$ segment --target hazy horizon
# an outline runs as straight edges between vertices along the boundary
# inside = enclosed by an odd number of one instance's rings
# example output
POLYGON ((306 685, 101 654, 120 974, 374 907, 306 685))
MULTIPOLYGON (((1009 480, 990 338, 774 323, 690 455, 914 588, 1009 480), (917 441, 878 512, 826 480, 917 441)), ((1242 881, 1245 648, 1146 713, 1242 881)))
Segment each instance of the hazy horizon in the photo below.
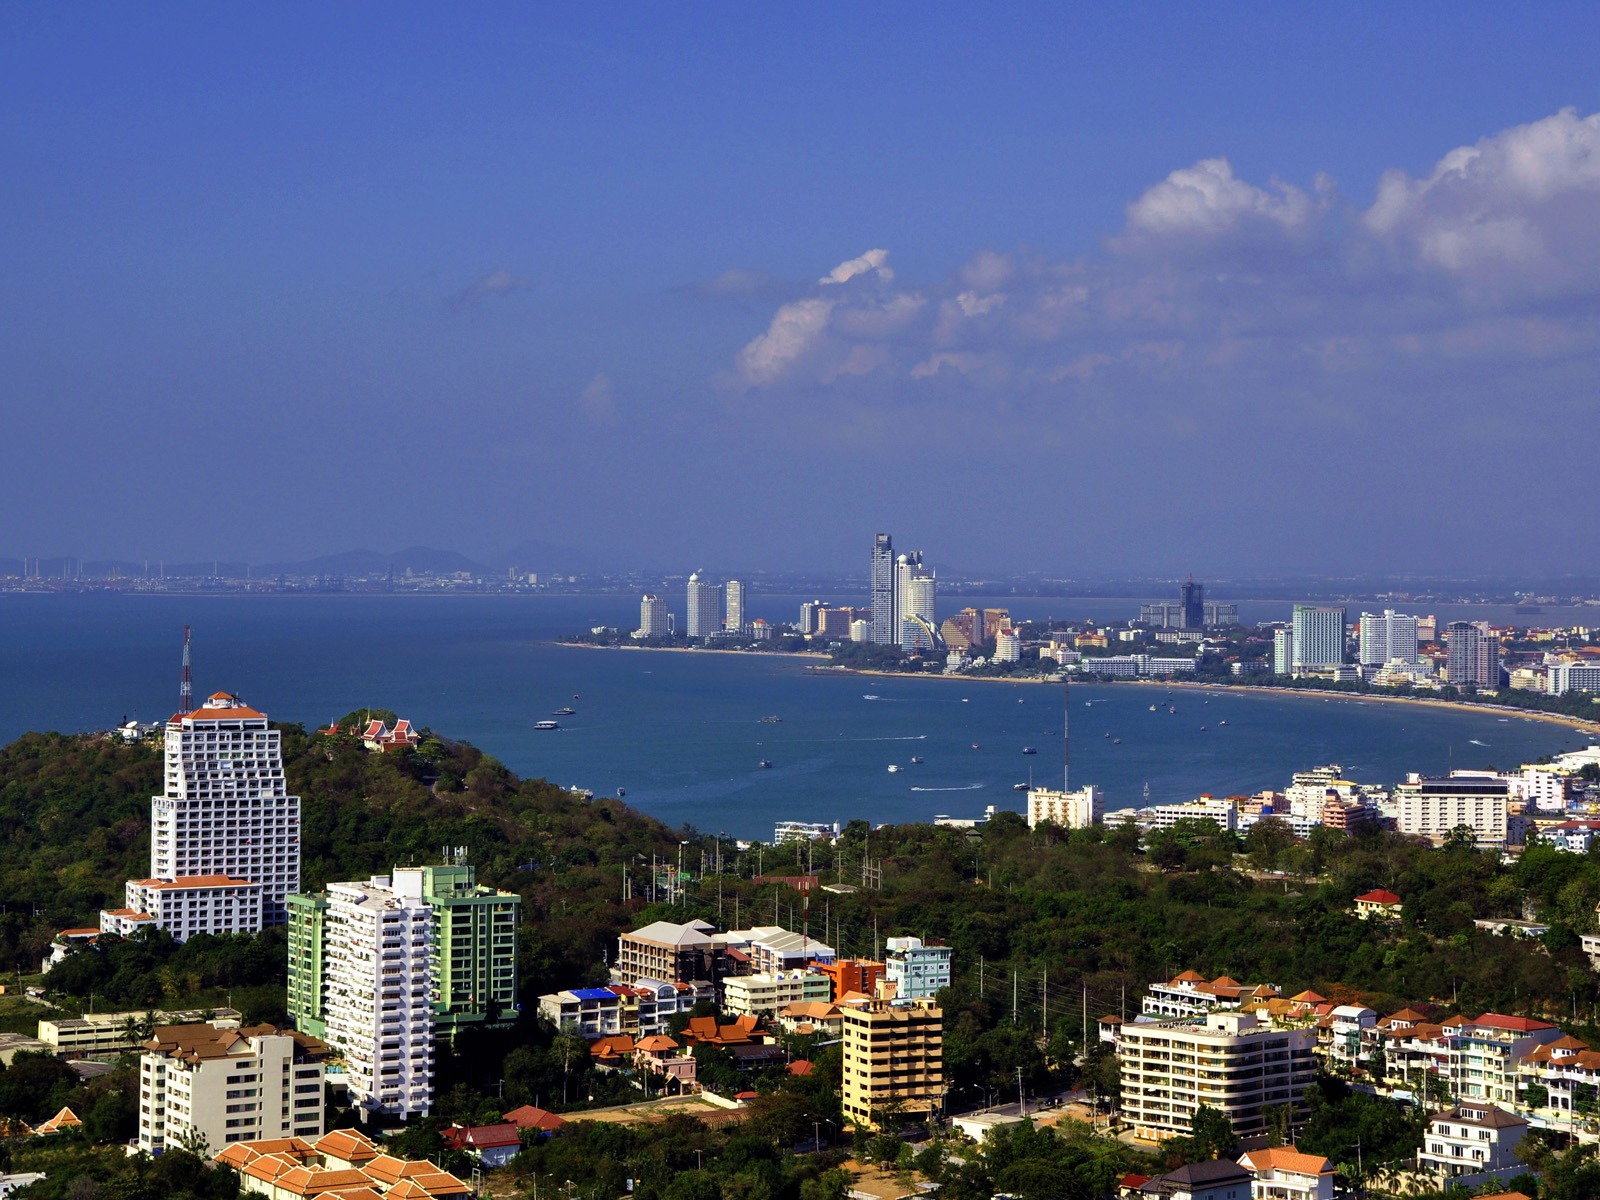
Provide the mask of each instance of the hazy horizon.
POLYGON ((0 476, 0 556, 292 562, 362 548, 434 546, 487 564, 530 539, 577 548, 598 563, 763 565, 770 570, 863 572, 874 530, 964 572, 1100 577, 1489 574, 1551 578, 1599 573, 1600 510, 1581 493, 1588 436, 1600 428, 1600 23, 1587 5, 1065 10, 1050 4, 981 11, 902 5, 798 11, 486 6, 465 12, 290 4, 259 12, 172 4, 111 11, 15 6, 0 15, 0 130, 7 469, 0 476))

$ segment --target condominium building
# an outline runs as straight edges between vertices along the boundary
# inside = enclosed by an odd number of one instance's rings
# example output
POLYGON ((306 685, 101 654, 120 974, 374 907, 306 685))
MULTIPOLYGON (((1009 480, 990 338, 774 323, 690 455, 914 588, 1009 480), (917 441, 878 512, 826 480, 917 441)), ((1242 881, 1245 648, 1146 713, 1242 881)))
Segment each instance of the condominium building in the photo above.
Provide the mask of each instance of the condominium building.
POLYGON ((324 895, 293 897, 289 965, 289 1006, 298 1027, 322 1037, 344 1060, 351 1099, 364 1109, 402 1117, 425 1116, 430 1109, 434 1051, 433 972, 434 913, 421 893, 420 874, 414 871, 400 880, 380 875, 365 882, 331 883, 324 895))
POLYGON ((748 615, 746 610, 747 586, 744 582, 737 580, 728 580, 724 586, 725 611, 723 628, 731 632, 742 632, 748 626, 748 615))
POLYGON ((873 1001, 844 1008, 842 1015, 842 1111, 845 1118, 867 1128, 878 1129, 881 1112, 893 1103, 904 1114, 936 1112, 942 1104, 944 1081, 942 1050, 942 1010, 931 999, 921 998, 905 1002, 892 1001, 893 987, 883 983, 873 1001))
POLYGON ((831 983, 827 975, 806 971, 793 970, 774 973, 762 973, 730 978, 723 982, 722 1012, 730 1016, 750 1015, 757 1016, 771 1016, 791 1004, 811 1001, 826 1002, 830 1000, 831 983))
POLYGON ((924 945, 921 938, 914 937, 892 937, 886 940, 885 979, 894 985, 896 999, 933 998, 942 989, 950 986, 953 951, 951 947, 940 945, 924 945))
POLYGON ((1157 1140, 1190 1134, 1193 1115, 1203 1103, 1225 1115, 1242 1138, 1266 1134, 1270 1109, 1290 1104, 1298 1118, 1304 1111, 1304 1092, 1315 1076, 1315 1034, 1311 1029, 1279 1030, 1260 1025, 1251 1013, 1211 1013, 1202 1020, 1126 1023, 1121 1028, 1121 1102, 1123 1114, 1137 1136, 1157 1140))
POLYGON ((1486 622, 1455 621, 1448 624, 1446 631, 1447 658, 1446 663, 1447 682, 1454 687, 1471 687, 1483 690, 1496 690, 1500 687, 1501 647, 1499 638, 1486 622))
POLYGON ((687 585, 687 612, 686 633, 689 638, 705 638, 723 629, 724 615, 724 597, 721 585, 702 580, 697 572, 690 575, 687 585))
POLYGON ((610 972, 615 983, 629 984, 645 979, 672 982, 715 981, 726 973, 725 940, 705 921, 693 921, 683 925, 660 921, 619 936, 617 961, 610 972))
POLYGON ((820 965, 816 969, 831 981, 831 1000, 836 1002, 852 992, 870 996, 874 994, 878 981, 885 977, 886 964, 875 960, 842 959, 820 965))
POLYGON ((62 1017, 41 1019, 38 1024, 38 1040, 59 1058, 70 1060, 114 1057, 135 1049, 142 1039, 138 1031, 141 1023, 151 1018, 159 1025, 182 1025, 210 1020, 237 1023, 242 1015, 231 1007, 202 1010, 157 1011, 153 1014, 142 1011, 128 1011, 87 1013, 75 1018, 62 1017))
POLYGON ((324 1063, 330 1049, 322 1042, 305 1034, 268 1025, 239 1027, 235 1021, 219 1021, 156 1027, 140 1058, 138 1149, 155 1156, 170 1148, 191 1148, 203 1155, 234 1142, 295 1137, 320 1138, 324 1129, 324 1063))
POLYGON ((897 607, 897 565, 890 534, 879 533, 874 536, 870 573, 871 641, 894 645, 898 639, 899 623, 897 607))
POLYGON ((1551 664, 1548 671, 1546 687, 1549 695, 1563 695, 1569 692, 1600 692, 1600 663, 1590 662, 1560 662, 1551 664))
POLYGON ((835 949, 805 932, 794 932, 779 926, 757 926, 747 930, 733 930, 719 938, 725 946, 737 949, 748 958, 751 972, 773 974, 788 971, 810 969, 815 966, 831 962, 837 957, 835 949))
POLYGON ((1294 671, 1314 670, 1337 666, 1344 663, 1346 618, 1346 610, 1341 606, 1325 606, 1298 604, 1294 606, 1292 622, 1292 664, 1294 671))
POLYGON ((503 1026, 514 1022, 518 1013, 516 940, 522 899, 516 894, 476 884, 474 868, 458 860, 452 864, 393 869, 395 888, 406 894, 420 894, 433 916, 431 990, 436 1032, 449 1035, 465 1025, 503 1026))
POLYGON ((1073 791, 1032 788, 1027 793, 1027 819, 1030 828, 1036 828, 1040 823, 1049 822, 1063 828, 1085 828, 1102 823, 1104 815, 1104 793, 1093 785, 1073 791))
POLYGON ((934 648, 937 626, 935 614, 936 598, 936 583, 934 573, 924 565, 921 550, 899 555, 896 565, 896 612, 898 621, 896 639, 903 650, 912 651, 934 648))
MULTIPOLYGON (((298 889, 300 873, 300 800, 286 792, 279 731, 269 728, 266 715, 245 705, 238 697, 218 691, 194 711, 176 714, 166 722, 164 788, 151 802, 150 876, 126 884, 126 910, 150 916, 180 940, 196 933, 254 932, 286 920, 285 898, 298 889)), ((116 927, 114 913, 102 915, 102 928, 116 927)))
POLYGON ((1469 1187, 1498 1178, 1506 1178, 1525 1169, 1514 1152, 1527 1131, 1528 1122, 1520 1116, 1491 1104, 1464 1104, 1430 1118, 1423 1146, 1418 1155, 1418 1168, 1436 1175, 1441 1181, 1454 1181, 1469 1187))
POLYGON ((1508 809, 1509 786, 1504 780, 1493 776, 1457 776, 1441 779, 1412 774, 1394 789, 1397 830, 1403 834, 1428 838, 1438 845, 1458 826, 1470 826, 1479 848, 1500 847, 1521 840, 1514 836, 1508 809))
POLYGON ((1393 659, 1413 664, 1418 661, 1417 617, 1401 614, 1386 608, 1381 615, 1363 612, 1360 617, 1358 662, 1364 666, 1382 667, 1393 659))
POLYGON ((1291 628, 1280 628, 1273 631, 1272 672, 1278 675, 1289 675, 1293 673, 1293 634, 1291 628))
POLYGON ((639 637, 665 637, 671 632, 670 618, 666 601, 660 596, 653 594, 645 594, 641 600, 639 637))
POLYGON ((612 985, 600 988, 577 988, 539 996, 539 1014, 557 1028, 573 1030, 588 1038, 622 1034, 638 1037, 664 1033, 672 1016, 690 1011, 697 1002, 714 1000, 714 991, 710 983, 676 984, 653 980, 641 980, 635 985, 612 985))

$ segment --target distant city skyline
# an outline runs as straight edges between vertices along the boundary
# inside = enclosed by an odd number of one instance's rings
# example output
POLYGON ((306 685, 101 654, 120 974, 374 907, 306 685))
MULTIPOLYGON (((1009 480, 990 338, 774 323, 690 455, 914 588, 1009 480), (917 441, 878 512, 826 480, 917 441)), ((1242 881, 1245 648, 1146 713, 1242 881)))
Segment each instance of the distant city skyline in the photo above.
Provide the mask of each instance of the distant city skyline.
POLYGON ((1488 545, 1507 573, 1599 570, 1600 509, 1576 502, 1553 511, 1541 471, 1511 472, 1594 430, 1600 355, 1600 26, 1587 6, 1413 6, 1391 12, 1140 9, 842 7, 826 11, 502 9, 442 24, 419 11, 290 4, 267 9, 13 7, 0 37, 4 226, 7 471, 0 475, 0 556, 295 561, 364 546, 433 545, 491 565, 529 538, 577 548, 595 564, 859 571, 860 528, 914 530, 945 573, 1151 574, 1431 572, 1477 568, 1488 545), (1470 461, 1506 482, 1467 487, 1446 469, 1470 461))

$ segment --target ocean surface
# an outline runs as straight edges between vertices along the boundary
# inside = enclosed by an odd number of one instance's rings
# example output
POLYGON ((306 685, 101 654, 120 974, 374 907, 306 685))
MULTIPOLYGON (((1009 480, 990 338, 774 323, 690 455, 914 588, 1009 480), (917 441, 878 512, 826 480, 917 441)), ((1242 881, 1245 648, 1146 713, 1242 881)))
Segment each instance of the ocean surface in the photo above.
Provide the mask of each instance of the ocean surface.
MULTIPOLYGON (((491 752, 517 772, 610 794, 671 823, 767 840, 777 820, 894 822, 982 814, 986 805, 1021 810, 1020 781, 1061 785, 1062 689, 1048 685, 840 675, 810 670, 813 659, 751 654, 587 649, 552 645, 550 639, 598 625, 635 626, 638 601, 623 596, 61 596, 0 594, 0 742, 38 728, 73 731, 107 728, 125 719, 162 720, 177 708, 183 624, 193 625, 195 696, 230 690, 277 719, 321 724, 365 705, 383 707, 491 752), (555 732, 535 732, 532 724, 566 705, 578 710, 555 732)), ((1156 803, 1286 786, 1293 771, 1333 762, 1364 782, 1394 782, 1409 772, 1501 766, 1587 744, 1581 733, 1523 718, 1313 697, 1124 685, 1078 685, 1072 689, 1072 783, 1102 786, 1112 807, 1156 803)), ((1018 615, 1126 619, 1138 601, 996 598, 1018 615)), ((789 620, 802 598, 763 596, 752 602, 752 614, 789 620)), ((1439 615, 1509 620, 1509 609, 1451 607, 1439 615)), ((1245 620, 1284 615, 1286 605, 1249 604, 1245 620)))

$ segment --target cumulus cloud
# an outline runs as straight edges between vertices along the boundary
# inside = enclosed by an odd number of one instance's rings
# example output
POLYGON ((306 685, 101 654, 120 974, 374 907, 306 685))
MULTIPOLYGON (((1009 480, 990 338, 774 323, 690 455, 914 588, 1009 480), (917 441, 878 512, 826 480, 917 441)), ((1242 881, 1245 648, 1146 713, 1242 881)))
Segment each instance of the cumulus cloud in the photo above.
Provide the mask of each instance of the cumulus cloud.
POLYGON ((451 310, 461 310, 475 307, 488 300, 527 290, 532 286, 530 281, 505 269, 500 269, 484 275, 453 296, 445 304, 451 310))
POLYGON ((871 272, 882 282, 891 282, 894 277, 893 270, 886 265, 889 251, 882 249, 873 249, 857 257, 841 263, 819 280, 819 285, 835 285, 844 283, 856 277, 871 272))
POLYGON ((1291 185, 1273 180, 1270 191, 1237 179, 1227 158, 1204 159, 1192 166, 1171 172, 1164 181, 1153 186, 1127 208, 1128 233, 1172 237, 1220 234, 1250 223, 1265 224, 1290 232, 1304 228, 1311 218, 1314 207, 1310 195, 1291 185))
POLYGON ((835 302, 827 299, 808 298, 783 305, 778 309, 766 331, 749 342, 739 353, 736 364, 739 377, 747 384, 754 386, 770 384, 780 379, 793 364, 817 344, 827 327, 835 302))

